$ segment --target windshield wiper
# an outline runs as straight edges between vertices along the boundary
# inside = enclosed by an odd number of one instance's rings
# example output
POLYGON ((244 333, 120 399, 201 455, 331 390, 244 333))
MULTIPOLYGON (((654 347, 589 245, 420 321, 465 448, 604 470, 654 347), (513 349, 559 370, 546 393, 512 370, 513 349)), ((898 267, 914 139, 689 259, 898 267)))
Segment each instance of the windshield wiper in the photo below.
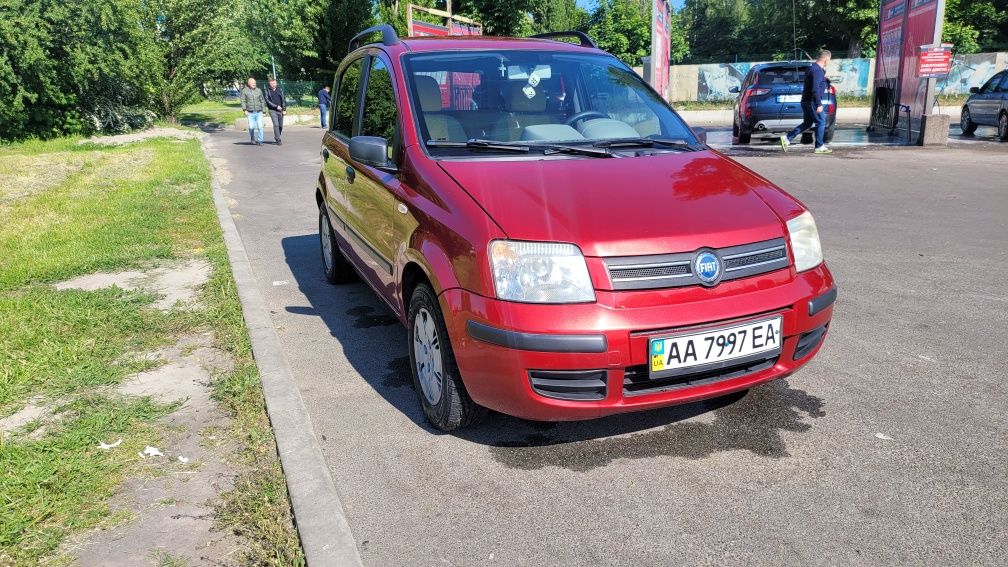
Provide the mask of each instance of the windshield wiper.
POLYGON ((550 144, 544 146, 544 155, 549 155, 561 153, 568 154, 586 155, 592 157, 610 158, 615 157, 608 149, 604 149, 600 147, 595 147, 571 145, 566 145, 550 144))
POLYGON ((428 147, 443 148, 464 148, 472 150, 506 151, 520 153, 526 153, 530 151, 530 147, 522 144, 513 144, 505 142, 497 142, 480 139, 472 139, 465 142, 438 140, 429 140, 425 143, 428 147))
POLYGON ((703 144, 691 144, 682 139, 646 138, 623 138, 617 139, 598 141, 592 145, 597 148, 643 147, 651 147, 655 145, 680 149, 687 151, 700 151, 704 149, 703 144))

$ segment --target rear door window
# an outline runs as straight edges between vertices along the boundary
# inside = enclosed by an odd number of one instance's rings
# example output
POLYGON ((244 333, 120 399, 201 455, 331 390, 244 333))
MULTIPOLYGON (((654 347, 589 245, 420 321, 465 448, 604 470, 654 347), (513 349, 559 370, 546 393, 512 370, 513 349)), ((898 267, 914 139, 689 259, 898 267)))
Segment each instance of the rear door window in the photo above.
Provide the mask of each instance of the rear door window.
POLYGON ((340 79, 336 101, 333 124, 333 129, 336 133, 349 138, 353 135, 353 124, 356 111, 363 58, 356 60, 346 67, 340 79))

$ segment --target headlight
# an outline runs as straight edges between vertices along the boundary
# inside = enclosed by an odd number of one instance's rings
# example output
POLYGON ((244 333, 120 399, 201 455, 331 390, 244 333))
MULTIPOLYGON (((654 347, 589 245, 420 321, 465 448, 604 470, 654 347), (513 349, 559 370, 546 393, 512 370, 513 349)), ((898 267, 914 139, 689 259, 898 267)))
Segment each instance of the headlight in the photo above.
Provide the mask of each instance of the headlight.
POLYGON ((490 258, 497 297, 503 300, 532 303, 573 303, 594 301, 596 297, 583 255, 575 245, 562 243, 532 242, 497 240, 490 243, 490 258))
POLYGON ((823 255, 817 228, 812 214, 807 211, 788 221, 787 225, 795 261, 795 267, 798 272, 807 271, 821 264, 823 260, 823 255))

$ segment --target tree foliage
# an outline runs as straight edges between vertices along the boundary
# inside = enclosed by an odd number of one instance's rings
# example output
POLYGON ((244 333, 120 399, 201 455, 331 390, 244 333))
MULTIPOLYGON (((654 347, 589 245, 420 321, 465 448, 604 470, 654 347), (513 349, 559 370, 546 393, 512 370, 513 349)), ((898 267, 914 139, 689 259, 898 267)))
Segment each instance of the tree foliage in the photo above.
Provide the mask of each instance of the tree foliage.
POLYGON ((595 40, 601 48, 611 53, 629 65, 634 66, 641 66, 641 58, 651 53, 651 22, 650 13, 645 11, 640 2, 632 0, 600 0, 591 16, 588 32, 595 40))

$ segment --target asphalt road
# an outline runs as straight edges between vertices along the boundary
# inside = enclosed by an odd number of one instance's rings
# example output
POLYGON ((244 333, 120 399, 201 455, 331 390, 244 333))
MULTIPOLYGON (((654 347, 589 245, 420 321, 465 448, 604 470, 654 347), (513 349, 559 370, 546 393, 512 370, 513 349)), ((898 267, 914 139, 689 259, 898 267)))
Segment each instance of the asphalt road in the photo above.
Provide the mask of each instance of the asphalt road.
POLYGON ((948 150, 900 149, 843 150, 828 158, 803 152, 746 154, 739 160, 802 199, 816 214, 828 262, 839 282, 840 296, 828 342, 815 361, 792 377, 754 389, 747 396, 589 422, 545 425, 494 415, 476 429, 456 435, 438 434, 425 424, 410 384, 405 332, 365 285, 328 286, 320 269, 314 192, 321 130, 303 127, 287 129, 284 146, 249 147, 244 132, 214 133, 212 146, 232 175, 224 190, 339 490, 364 561, 371 565, 475 565, 870 564, 1003 564, 1008 553, 1008 371, 1008 147, 982 143, 948 150))

